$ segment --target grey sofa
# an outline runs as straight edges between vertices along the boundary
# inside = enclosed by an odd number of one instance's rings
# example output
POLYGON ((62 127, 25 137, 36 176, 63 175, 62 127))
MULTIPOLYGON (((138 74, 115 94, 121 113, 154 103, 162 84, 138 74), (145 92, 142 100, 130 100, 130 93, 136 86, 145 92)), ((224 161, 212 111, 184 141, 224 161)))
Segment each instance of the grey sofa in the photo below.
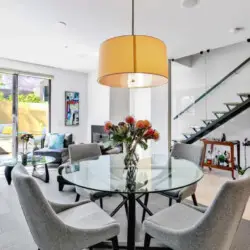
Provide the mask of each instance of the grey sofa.
POLYGON ((44 135, 41 140, 41 148, 35 151, 34 153, 35 155, 39 155, 50 156, 55 157, 56 160, 53 163, 53 165, 57 165, 59 166, 64 163, 69 159, 68 146, 74 143, 73 140, 73 135, 70 133, 66 133, 68 134, 65 134, 64 144, 64 148, 60 149, 49 149, 46 144, 46 136, 48 135, 44 135))

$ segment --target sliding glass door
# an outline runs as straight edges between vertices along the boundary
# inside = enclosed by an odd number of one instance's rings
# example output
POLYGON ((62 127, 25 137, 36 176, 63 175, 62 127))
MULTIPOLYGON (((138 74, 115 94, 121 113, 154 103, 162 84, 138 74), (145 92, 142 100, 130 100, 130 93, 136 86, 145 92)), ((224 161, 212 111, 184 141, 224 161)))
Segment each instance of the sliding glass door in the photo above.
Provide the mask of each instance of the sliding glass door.
POLYGON ((18 152, 23 152, 23 147, 21 142, 20 144, 20 138, 22 134, 31 134, 38 140, 34 140, 35 144, 28 143, 28 152, 31 152, 36 145, 37 142, 39 142, 39 137, 45 134, 49 131, 49 107, 50 85, 49 80, 31 76, 19 76, 18 81, 18 125, 19 143, 18 152))
POLYGON ((8 74, 0 73, 0 157, 7 155, 11 155, 15 156, 18 152, 23 152, 23 145, 21 142, 21 135, 28 133, 33 135, 37 140, 28 144, 28 152, 32 151, 38 142, 40 137, 44 134, 50 131, 50 86, 51 80, 39 77, 14 74, 8 74))
POLYGON ((12 115, 13 111, 13 76, 12 74, 8 74, 0 73, 0 156, 11 154, 12 154, 13 150, 13 139, 12 141, 13 133, 13 119, 12 115))

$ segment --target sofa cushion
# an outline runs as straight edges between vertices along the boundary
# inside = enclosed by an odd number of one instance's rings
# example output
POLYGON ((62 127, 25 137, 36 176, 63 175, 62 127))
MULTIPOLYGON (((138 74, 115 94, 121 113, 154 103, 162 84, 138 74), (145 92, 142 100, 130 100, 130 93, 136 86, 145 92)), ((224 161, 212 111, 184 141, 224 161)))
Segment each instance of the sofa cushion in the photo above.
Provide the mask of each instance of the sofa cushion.
POLYGON ((60 149, 64 148, 64 139, 65 135, 63 134, 51 134, 50 136, 48 148, 51 149, 60 149))
POLYGON ((38 155, 51 156, 56 158, 55 163, 59 163, 59 164, 63 162, 67 159, 68 159, 68 150, 67 148, 57 149, 42 148, 42 149, 37 150, 33 153, 36 155, 38 155))
POLYGON ((66 133, 64 139, 64 148, 68 148, 69 145, 73 144, 73 137, 72 133, 66 133))

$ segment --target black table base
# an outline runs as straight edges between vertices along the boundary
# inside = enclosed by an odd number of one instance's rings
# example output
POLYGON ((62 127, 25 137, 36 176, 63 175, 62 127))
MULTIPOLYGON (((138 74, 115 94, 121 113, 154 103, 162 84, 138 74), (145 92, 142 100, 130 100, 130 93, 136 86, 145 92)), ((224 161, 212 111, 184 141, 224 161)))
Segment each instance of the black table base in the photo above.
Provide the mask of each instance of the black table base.
POLYGON ((49 181, 49 176, 48 165, 46 164, 44 164, 44 171, 43 173, 39 173, 37 170, 37 166, 34 166, 33 173, 32 171, 32 176, 41 180, 45 182, 46 183, 50 182, 49 181))
MULTIPOLYGON (((99 244, 98 244, 93 247, 95 249, 110 249, 108 248, 112 249, 112 243, 110 242, 103 242, 99 244)), ((152 242, 151 245, 151 246, 146 249, 151 250, 172 250, 172 249, 165 246, 153 246, 152 242)), ((138 250, 145 250, 143 242, 136 242, 135 245, 135 249, 138 250)), ((128 247, 127 242, 119 242, 119 249, 124 249, 131 250, 128 247)))
POLYGON ((14 166, 6 166, 5 169, 5 177, 8 184, 8 185, 12 185, 11 184, 12 179, 11 174, 13 167, 14 166))
MULTIPOLYGON (((49 175, 48 166, 49 165, 45 164, 44 165, 45 170, 44 173, 39 173, 37 170, 37 166, 33 166, 33 169, 32 176, 41 180, 45 182, 46 183, 50 182, 49 181, 49 175)), ((11 185, 12 179, 11 174, 14 167, 15 166, 6 166, 5 169, 5 177, 8 184, 9 185, 11 185)))

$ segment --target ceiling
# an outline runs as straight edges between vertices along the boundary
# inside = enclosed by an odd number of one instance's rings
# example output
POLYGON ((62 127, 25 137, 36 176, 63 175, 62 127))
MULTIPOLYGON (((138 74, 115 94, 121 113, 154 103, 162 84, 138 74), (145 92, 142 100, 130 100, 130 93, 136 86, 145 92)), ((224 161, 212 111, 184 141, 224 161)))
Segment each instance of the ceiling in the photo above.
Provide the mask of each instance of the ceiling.
MULTIPOLYGON (((0 0, 0 57, 8 58, 66 69, 87 72, 96 68, 98 60, 98 49, 101 42, 111 37, 131 33, 131 0, 18 0, 0 0), (59 20, 68 23, 66 27, 58 24, 59 20)), ((244 40, 250 36, 250 0, 200 0, 200 5, 191 9, 182 8, 179 0, 135 0, 135 30, 136 34, 152 35, 164 40, 168 48, 169 58, 178 58, 196 53, 204 49, 221 47, 244 40), (235 34, 230 33, 229 29, 242 25, 246 30, 235 34)))

